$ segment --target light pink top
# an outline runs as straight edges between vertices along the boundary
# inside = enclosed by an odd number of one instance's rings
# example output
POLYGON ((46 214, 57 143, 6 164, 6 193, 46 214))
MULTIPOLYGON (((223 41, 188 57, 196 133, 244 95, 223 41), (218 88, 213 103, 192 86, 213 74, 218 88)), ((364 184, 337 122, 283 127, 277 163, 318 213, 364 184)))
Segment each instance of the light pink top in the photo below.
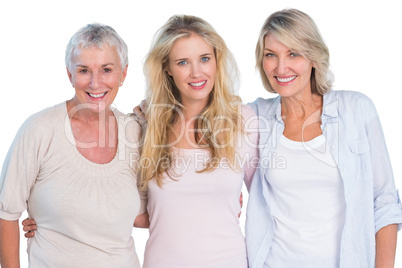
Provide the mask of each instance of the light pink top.
POLYGON ((243 179, 248 189, 255 170, 258 154, 258 124, 253 111, 248 106, 242 106, 242 112, 247 133, 237 143, 237 162, 240 168, 236 171, 229 167, 226 161, 221 161, 220 166, 212 172, 195 173, 202 168, 205 160, 211 154, 205 149, 186 149, 176 148, 172 149, 176 157, 172 168, 177 176, 172 180, 166 174, 163 188, 158 187, 155 181, 149 182, 148 195, 148 210, 150 217, 150 235, 146 248, 143 268, 198 267, 207 268, 211 267, 228 268, 247 268, 247 261, 245 243, 239 224, 238 215, 241 209, 239 202, 243 179))

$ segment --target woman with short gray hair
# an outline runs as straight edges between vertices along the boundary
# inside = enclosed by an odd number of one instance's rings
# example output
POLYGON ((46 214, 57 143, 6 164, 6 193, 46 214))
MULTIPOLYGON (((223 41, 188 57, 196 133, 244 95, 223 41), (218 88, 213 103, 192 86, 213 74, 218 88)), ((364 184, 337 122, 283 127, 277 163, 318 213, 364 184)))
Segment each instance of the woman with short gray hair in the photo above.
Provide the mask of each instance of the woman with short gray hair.
POLYGON ((133 225, 146 227, 148 222, 144 221, 145 205, 141 203, 136 180, 137 167, 131 163, 137 163, 140 126, 130 117, 110 107, 113 102, 120 87, 126 78, 128 65, 126 44, 111 27, 99 24, 89 24, 73 35, 66 49, 66 64, 68 76, 76 94, 72 99, 41 111, 28 118, 18 132, 5 160, 0 179, 0 262, 2 267, 19 267, 19 231, 18 220, 24 210, 28 210, 30 217, 36 220, 37 228, 35 236, 28 240, 29 267, 140 267, 131 233, 133 225))

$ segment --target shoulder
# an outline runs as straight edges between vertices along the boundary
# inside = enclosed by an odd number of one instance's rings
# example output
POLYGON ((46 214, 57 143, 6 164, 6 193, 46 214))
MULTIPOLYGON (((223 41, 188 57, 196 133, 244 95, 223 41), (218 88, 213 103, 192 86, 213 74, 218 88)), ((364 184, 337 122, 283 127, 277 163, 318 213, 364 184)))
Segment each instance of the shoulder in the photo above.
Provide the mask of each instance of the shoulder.
POLYGON ((336 100, 336 99, 345 101, 349 103, 357 103, 372 102, 370 98, 362 93, 361 92, 353 91, 349 91, 331 90, 331 91, 327 93, 330 99, 332 99, 336 100))
POLYGON ((126 142, 135 143, 140 141, 141 137, 141 127, 140 125, 133 114, 125 114, 116 109, 117 110, 113 110, 114 113, 118 122, 118 125, 119 131, 123 136, 126 142))
POLYGON ((375 106, 373 102, 369 97, 362 93, 354 91, 338 91, 332 90, 326 94, 327 96, 324 95, 324 105, 329 105, 332 103, 337 103, 338 109, 341 114, 348 113, 355 114, 360 114, 365 116, 372 117, 376 115, 376 111, 375 106))
POLYGON ((60 122, 57 122, 62 115, 61 111, 63 107, 61 106, 66 103, 62 103, 60 104, 46 108, 34 114, 27 118, 20 128, 20 132, 23 131, 31 133, 29 134, 37 133, 37 135, 43 135, 47 133, 52 132, 60 122))
POLYGON ((276 110, 277 106, 280 102, 280 96, 276 96, 278 97, 265 99, 263 98, 259 98, 257 99, 253 102, 246 104, 250 107, 251 107, 254 112, 258 115, 266 115, 271 110, 276 110))
POLYGON ((241 114, 242 116, 245 120, 256 115, 255 111, 248 105, 241 105, 241 114))
MULTIPOLYGON (((10 148, 10 150, 27 150, 35 153, 37 157, 42 156, 49 151, 49 146, 57 144, 63 132, 62 126, 60 120, 64 115, 57 110, 62 111, 63 106, 57 105, 45 109, 32 115, 26 119, 19 129, 10 148)), ((64 105, 65 113, 67 113, 66 109, 64 105)))

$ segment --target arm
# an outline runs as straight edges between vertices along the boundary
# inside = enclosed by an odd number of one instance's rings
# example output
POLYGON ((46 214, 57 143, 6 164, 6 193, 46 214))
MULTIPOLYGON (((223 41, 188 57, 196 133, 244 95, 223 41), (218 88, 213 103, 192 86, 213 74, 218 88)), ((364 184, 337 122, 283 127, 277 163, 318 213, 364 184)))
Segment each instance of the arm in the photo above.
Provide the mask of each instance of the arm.
POLYGON ((397 224, 393 224, 384 227, 379 230, 376 234, 376 259, 375 268, 393 268, 394 266, 396 250, 397 238, 397 224))
POLYGON ((376 245, 375 268, 394 267, 398 225, 401 227, 402 219, 402 211, 395 186, 391 164, 388 153, 384 136, 379 118, 374 106, 371 101, 367 104, 372 107, 365 108, 370 119, 366 125, 366 132, 370 144, 372 171, 373 169, 373 187, 374 211, 376 234, 376 245))
POLYGON ((240 155, 243 159, 242 163, 242 167, 244 171, 244 181, 248 191, 249 191, 252 179, 255 172, 258 166, 259 158, 259 147, 258 149, 259 141, 259 126, 258 117, 250 107, 243 105, 242 108, 242 115, 244 119, 244 130, 245 132, 242 139, 239 150, 240 155))
POLYGON ((150 224, 149 218, 149 214, 146 212, 142 214, 137 216, 134 222, 134 227, 141 228, 149 228, 150 224))
POLYGON ((19 225, 18 220, 13 221, 9 221, 1 219, 0 220, 0 266, 4 268, 20 268, 19 255, 19 225))

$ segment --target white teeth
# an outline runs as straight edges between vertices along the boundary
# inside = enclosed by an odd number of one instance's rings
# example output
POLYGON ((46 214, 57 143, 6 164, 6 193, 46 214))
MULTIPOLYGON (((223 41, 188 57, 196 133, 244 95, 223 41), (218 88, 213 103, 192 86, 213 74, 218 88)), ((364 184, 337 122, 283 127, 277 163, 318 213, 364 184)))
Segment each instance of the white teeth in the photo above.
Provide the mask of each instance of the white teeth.
POLYGON ((293 77, 283 78, 276 77, 278 81, 284 83, 289 82, 295 79, 297 77, 295 76, 291 76, 293 77))
POLYGON ((205 79, 204 81, 195 83, 188 83, 192 86, 197 87, 204 85, 206 82, 206 81, 205 79))
POLYGON ((98 98, 103 97, 106 93, 107 92, 103 92, 105 93, 95 94, 87 93, 93 98, 98 98))

